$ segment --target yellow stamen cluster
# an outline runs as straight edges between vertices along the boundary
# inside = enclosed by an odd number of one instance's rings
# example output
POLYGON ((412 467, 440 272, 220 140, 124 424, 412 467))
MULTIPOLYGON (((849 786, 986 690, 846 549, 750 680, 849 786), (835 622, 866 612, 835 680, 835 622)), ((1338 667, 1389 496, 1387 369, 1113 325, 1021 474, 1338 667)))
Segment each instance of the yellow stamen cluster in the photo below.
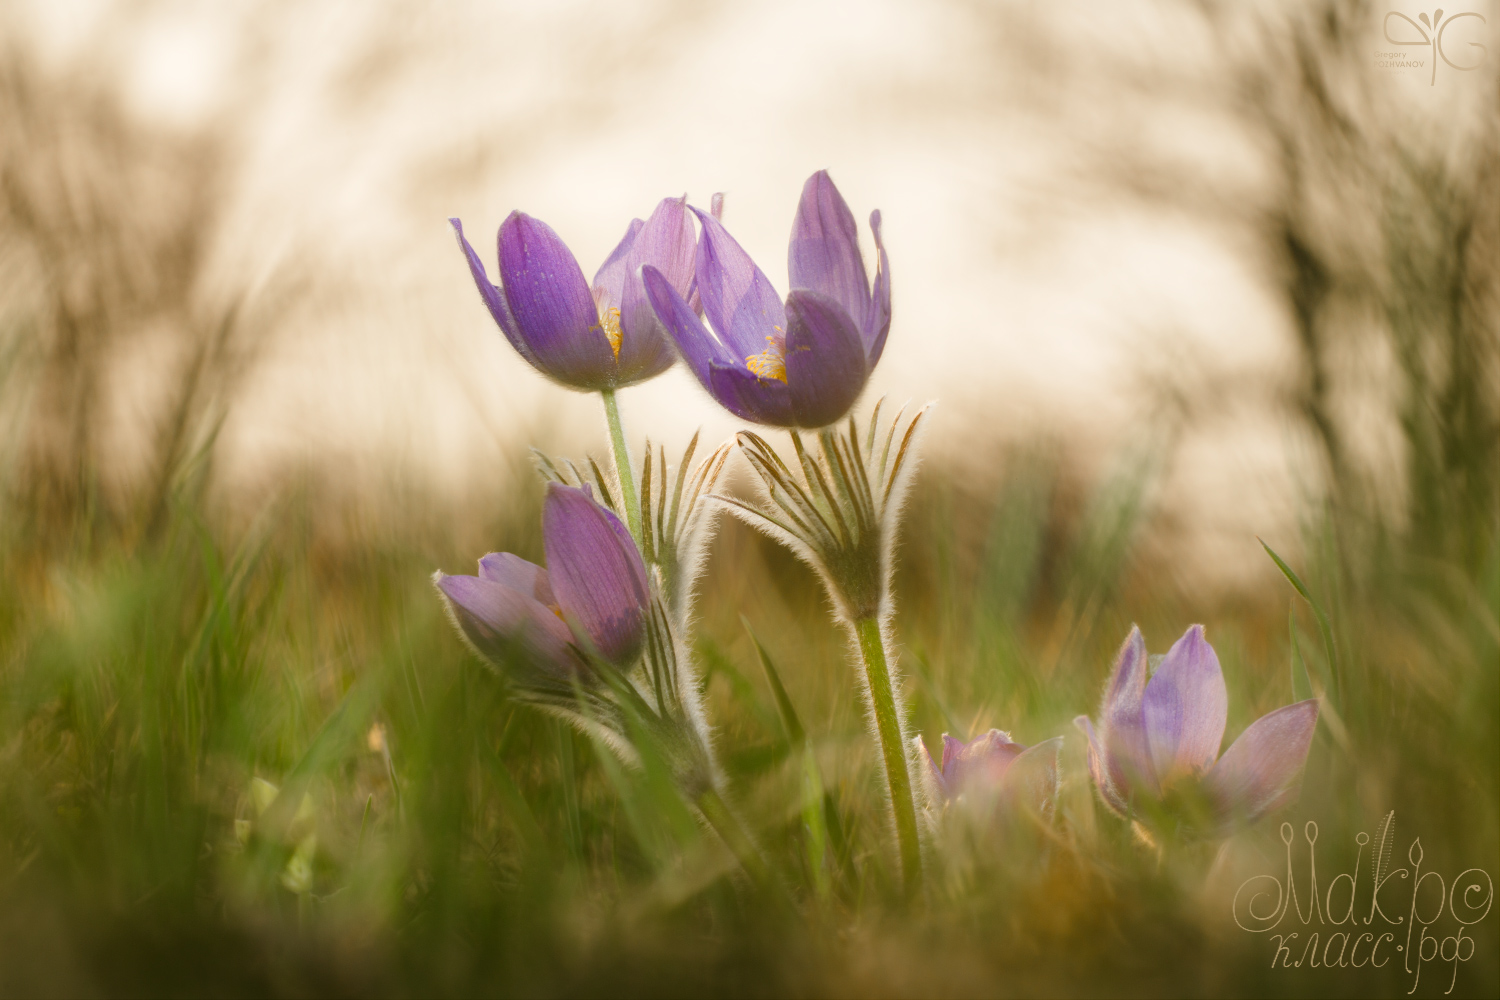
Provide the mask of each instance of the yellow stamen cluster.
POLYGON ((619 308, 609 308, 600 311, 600 325, 613 350, 614 358, 618 361, 622 340, 622 332, 620 318, 621 314, 619 308))
POLYGON ((747 367, 760 378, 778 380, 785 383, 787 378, 784 356, 784 342, 773 336, 766 336, 766 340, 769 346, 766 351, 746 358, 747 367))

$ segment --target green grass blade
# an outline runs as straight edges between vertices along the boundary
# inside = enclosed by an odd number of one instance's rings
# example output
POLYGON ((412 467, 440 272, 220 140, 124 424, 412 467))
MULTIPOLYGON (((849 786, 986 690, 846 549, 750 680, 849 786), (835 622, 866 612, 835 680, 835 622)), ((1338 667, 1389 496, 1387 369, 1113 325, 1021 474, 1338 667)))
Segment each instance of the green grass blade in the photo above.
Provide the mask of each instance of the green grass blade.
MULTIPOLYGON (((702 665, 702 682, 705 686, 715 676, 722 676, 729 685, 735 701, 742 705, 752 712, 756 720, 769 731, 774 731, 779 723, 775 711, 767 707, 755 688, 713 639, 699 636, 695 644, 696 657, 702 665)), ((782 749, 778 748, 778 760, 782 749)))
POLYGON ((821 901, 828 897, 830 888, 830 875, 826 861, 829 839, 824 807, 825 793, 821 772, 811 745, 804 745, 801 777, 802 817, 805 840, 806 858, 816 897, 821 901))
POLYGON ((558 719, 554 724, 554 737, 559 767, 559 789, 564 817, 565 843, 568 859, 574 865, 580 864, 583 857, 583 831, 577 773, 577 768, 573 728, 569 723, 558 719))
POLYGON ((794 747, 802 746, 806 741, 806 732, 772 661, 767 651, 760 641, 746 618, 742 614, 741 621, 755 648, 772 690, 780 717, 789 743, 794 747))
POLYGON ((821 901, 829 897, 830 877, 827 860, 827 853, 830 840, 824 805, 826 795, 821 771, 803 725, 768 652, 743 614, 741 621, 755 648, 772 691, 786 736, 795 753, 800 748, 801 762, 800 786, 802 822, 807 869, 811 878, 815 895, 821 901))
POLYGON ((284 836, 313 778, 325 771, 365 734, 383 693, 382 678, 374 673, 351 688, 320 728, 308 747, 284 778, 277 796, 260 818, 263 826, 284 836))
POLYGON ((1289 629, 1291 654, 1290 661, 1291 684, 1294 701, 1305 701, 1314 696, 1305 663, 1301 655, 1297 637, 1297 631, 1294 611, 1289 609, 1289 629))
POLYGON ((1341 689, 1339 664, 1329 619, 1298 575, 1263 540, 1256 538, 1267 553, 1301 597, 1307 602, 1313 611, 1320 630, 1332 676, 1334 690, 1333 695, 1335 702, 1340 702, 1341 689))

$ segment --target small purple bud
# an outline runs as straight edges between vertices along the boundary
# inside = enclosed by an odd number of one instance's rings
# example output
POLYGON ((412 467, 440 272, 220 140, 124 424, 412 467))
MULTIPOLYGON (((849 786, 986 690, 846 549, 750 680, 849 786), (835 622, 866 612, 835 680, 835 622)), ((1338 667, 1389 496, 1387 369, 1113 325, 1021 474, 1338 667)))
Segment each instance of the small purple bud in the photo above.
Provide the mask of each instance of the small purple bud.
POLYGON ((649 582, 637 547, 617 517, 583 490, 551 483, 543 510, 543 533, 549 568, 544 569, 508 553, 492 553, 481 559, 479 576, 434 576, 465 638, 490 662, 502 662, 515 648, 524 652, 547 673, 563 679, 583 671, 589 651, 618 666, 626 666, 641 650, 650 595, 649 582))
POLYGON ((1018 800, 1040 812, 1046 810, 1055 799, 1058 779, 1057 757, 1062 743, 1059 736, 1028 748, 1012 740, 1008 734, 996 728, 966 743, 945 733, 941 766, 932 758, 925 745, 918 741, 921 756, 929 769, 935 788, 946 802, 961 799, 996 800, 1013 804, 1018 800))

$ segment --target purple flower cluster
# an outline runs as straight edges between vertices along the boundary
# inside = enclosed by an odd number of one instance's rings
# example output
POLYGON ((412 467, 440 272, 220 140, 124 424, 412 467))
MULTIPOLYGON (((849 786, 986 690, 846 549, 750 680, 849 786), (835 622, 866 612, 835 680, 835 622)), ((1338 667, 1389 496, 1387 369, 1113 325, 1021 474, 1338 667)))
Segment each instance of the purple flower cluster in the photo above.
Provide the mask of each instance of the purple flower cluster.
MULTIPOLYGON (((679 198, 664 198, 646 221, 635 219, 589 284, 573 255, 551 227, 518 211, 507 217, 498 232, 498 284, 494 284, 456 219, 451 220, 483 300, 505 337, 534 369, 563 385, 603 395, 615 449, 615 471, 629 527, 588 489, 550 482, 542 516, 546 569, 504 552, 481 558, 477 576, 435 576, 464 636, 483 657, 502 665, 520 656, 553 681, 592 683, 606 666, 627 674, 643 658, 653 678, 679 669, 674 637, 688 629, 685 611, 660 597, 672 562, 653 554, 651 573, 641 555, 676 539, 676 498, 669 519, 659 487, 653 516, 649 452, 639 498, 613 391, 660 375, 678 356, 715 400, 742 420, 792 429, 804 482, 756 434, 742 433, 740 443, 776 506, 758 511, 731 498, 723 503, 795 549, 822 571, 837 606, 856 576, 866 600, 844 617, 863 659, 909 889, 921 876, 909 769, 913 744, 925 765, 928 788, 941 803, 985 801, 1049 814, 1057 795, 1060 736, 1028 748, 995 728, 967 743, 946 734, 940 762, 903 732, 900 693, 886 662, 889 550, 918 412, 898 442, 893 421, 877 454, 875 418, 862 439, 851 418, 847 432, 833 426, 850 413, 882 355, 891 325, 891 283, 878 210, 869 219, 877 259, 873 281, 864 261, 854 216, 825 170, 807 179, 795 214, 788 254, 790 290, 785 299, 720 221, 720 196, 707 213, 679 198), (797 428, 817 429, 822 462, 805 452, 797 428)), ((1140 631, 1133 628, 1114 666, 1096 722, 1079 715, 1093 784, 1106 807, 1127 819, 1199 834, 1222 835, 1293 798, 1319 716, 1316 699, 1285 706, 1258 719, 1221 755, 1229 699, 1217 656, 1196 624, 1166 654, 1153 674, 1140 631)), ((750 870, 758 863, 742 842, 740 858, 750 870)), ((712 476, 693 480, 704 495, 712 476)), ((656 481, 666 483, 664 454, 656 481)))
POLYGON ((855 403, 881 355, 891 323, 891 287, 878 210, 869 219, 879 259, 872 287, 861 252, 853 215, 825 170, 807 180, 795 215, 788 257, 792 289, 784 303, 762 271, 713 214, 686 206, 686 199, 664 199, 646 222, 636 219, 588 286, 573 254, 548 225, 515 211, 500 226, 498 238, 499 285, 493 284, 457 219, 451 219, 479 291, 494 320, 519 354, 539 372, 568 387, 591 392, 628 386, 661 374, 680 355, 706 390, 729 411, 751 422, 786 427, 822 427, 840 420, 855 403), (702 230, 695 238, 693 215, 702 230))
MULTIPOLYGON (((1249 726, 1221 756, 1219 752, 1227 717, 1227 691, 1218 660, 1200 625, 1194 625, 1169 651, 1148 681, 1148 657, 1139 628, 1133 628, 1120 652, 1108 682, 1097 728, 1082 714, 1074 722, 1087 736, 1090 776, 1103 803, 1119 816, 1145 821, 1178 820, 1195 805, 1207 813, 1196 834, 1223 835, 1294 799, 1318 718, 1318 701, 1306 700, 1272 711, 1249 726)), ((966 743, 946 734, 940 766, 919 742, 919 753, 930 771, 933 787, 945 802, 980 794, 1014 804, 1019 793, 1032 807, 1046 802, 1057 786, 1056 760, 1061 736, 1028 748, 998 729, 966 743)))

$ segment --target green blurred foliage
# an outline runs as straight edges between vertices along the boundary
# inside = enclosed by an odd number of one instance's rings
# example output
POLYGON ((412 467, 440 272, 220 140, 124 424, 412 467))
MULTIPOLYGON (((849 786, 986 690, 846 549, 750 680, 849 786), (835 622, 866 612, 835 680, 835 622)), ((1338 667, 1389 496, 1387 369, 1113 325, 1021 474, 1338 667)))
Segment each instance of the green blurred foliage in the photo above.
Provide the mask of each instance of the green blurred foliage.
MULTIPOLYGON (((1070 717, 1093 708, 1115 647, 1134 620, 1159 651, 1191 620, 1207 621, 1231 688, 1230 738, 1262 712, 1291 700, 1285 588, 1255 605, 1224 606, 1173 590, 1171 569, 1134 555, 1140 477, 1127 474, 1074 501, 1066 477, 1028 453, 1010 457, 1000 497, 962 497, 942 468, 926 469, 911 508, 898 577, 907 692, 914 726, 933 747, 944 730, 970 736, 994 724, 1027 743, 1067 735, 1059 815, 1050 826, 1005 829, 947 819, 932 843, 929 897, 910 910, 899 904, 877 769, 842 647, 808 571, 726 520, 701 599, 700 661, 735 805, 765 849, 785 893, 756 892, 681 800, 660 763, 629 769, 595 741, 508 699, 503 681, 470 657, 447 623, 426 577, 434 564, 457 569, 471 558, 435 531, 345 535, 339 547, 319 543, 307 496, 281 499, 240 530, 217 524, 201 495, 179 491, 160 539, 43 554, 9 537, 0 562, 5 620, 0 698, 0 985, 6 992, 447 993, 1305 993, 1309 980, 1267 972, 1264 942, 1232 930, 1227 889, 1205 844, 1149 849, 1095 803, 1070 717)), ((1393 581, 1332 615, 1346 680, 1340 736, 1321 729, 1294 819, 1319 822, 1327 872, 1348 871, 1354 836, 1392 809, 1441 870, 1496 866, 1496 557, 1492 551, 1467 600, 1393 581)), ((521 551, 536 551, 535 499, 495 497, 485 508, 519 512, 489 533, 521 551)), ((1314 980, 1330 993, 1405 991, 1407 979, 1368 973, 1314 980)), ((1483 994, 1495 973, 1495 952, 1481 935, 1478 957, 1460 968, 1457 993, 1483 994)), ((1240 836, 1236 850, 1275 861, 1275 821, 1240 836)), ((1320 677, 1322 648, 1308 614, 1298 612, 1301 653, 1320 677)))

